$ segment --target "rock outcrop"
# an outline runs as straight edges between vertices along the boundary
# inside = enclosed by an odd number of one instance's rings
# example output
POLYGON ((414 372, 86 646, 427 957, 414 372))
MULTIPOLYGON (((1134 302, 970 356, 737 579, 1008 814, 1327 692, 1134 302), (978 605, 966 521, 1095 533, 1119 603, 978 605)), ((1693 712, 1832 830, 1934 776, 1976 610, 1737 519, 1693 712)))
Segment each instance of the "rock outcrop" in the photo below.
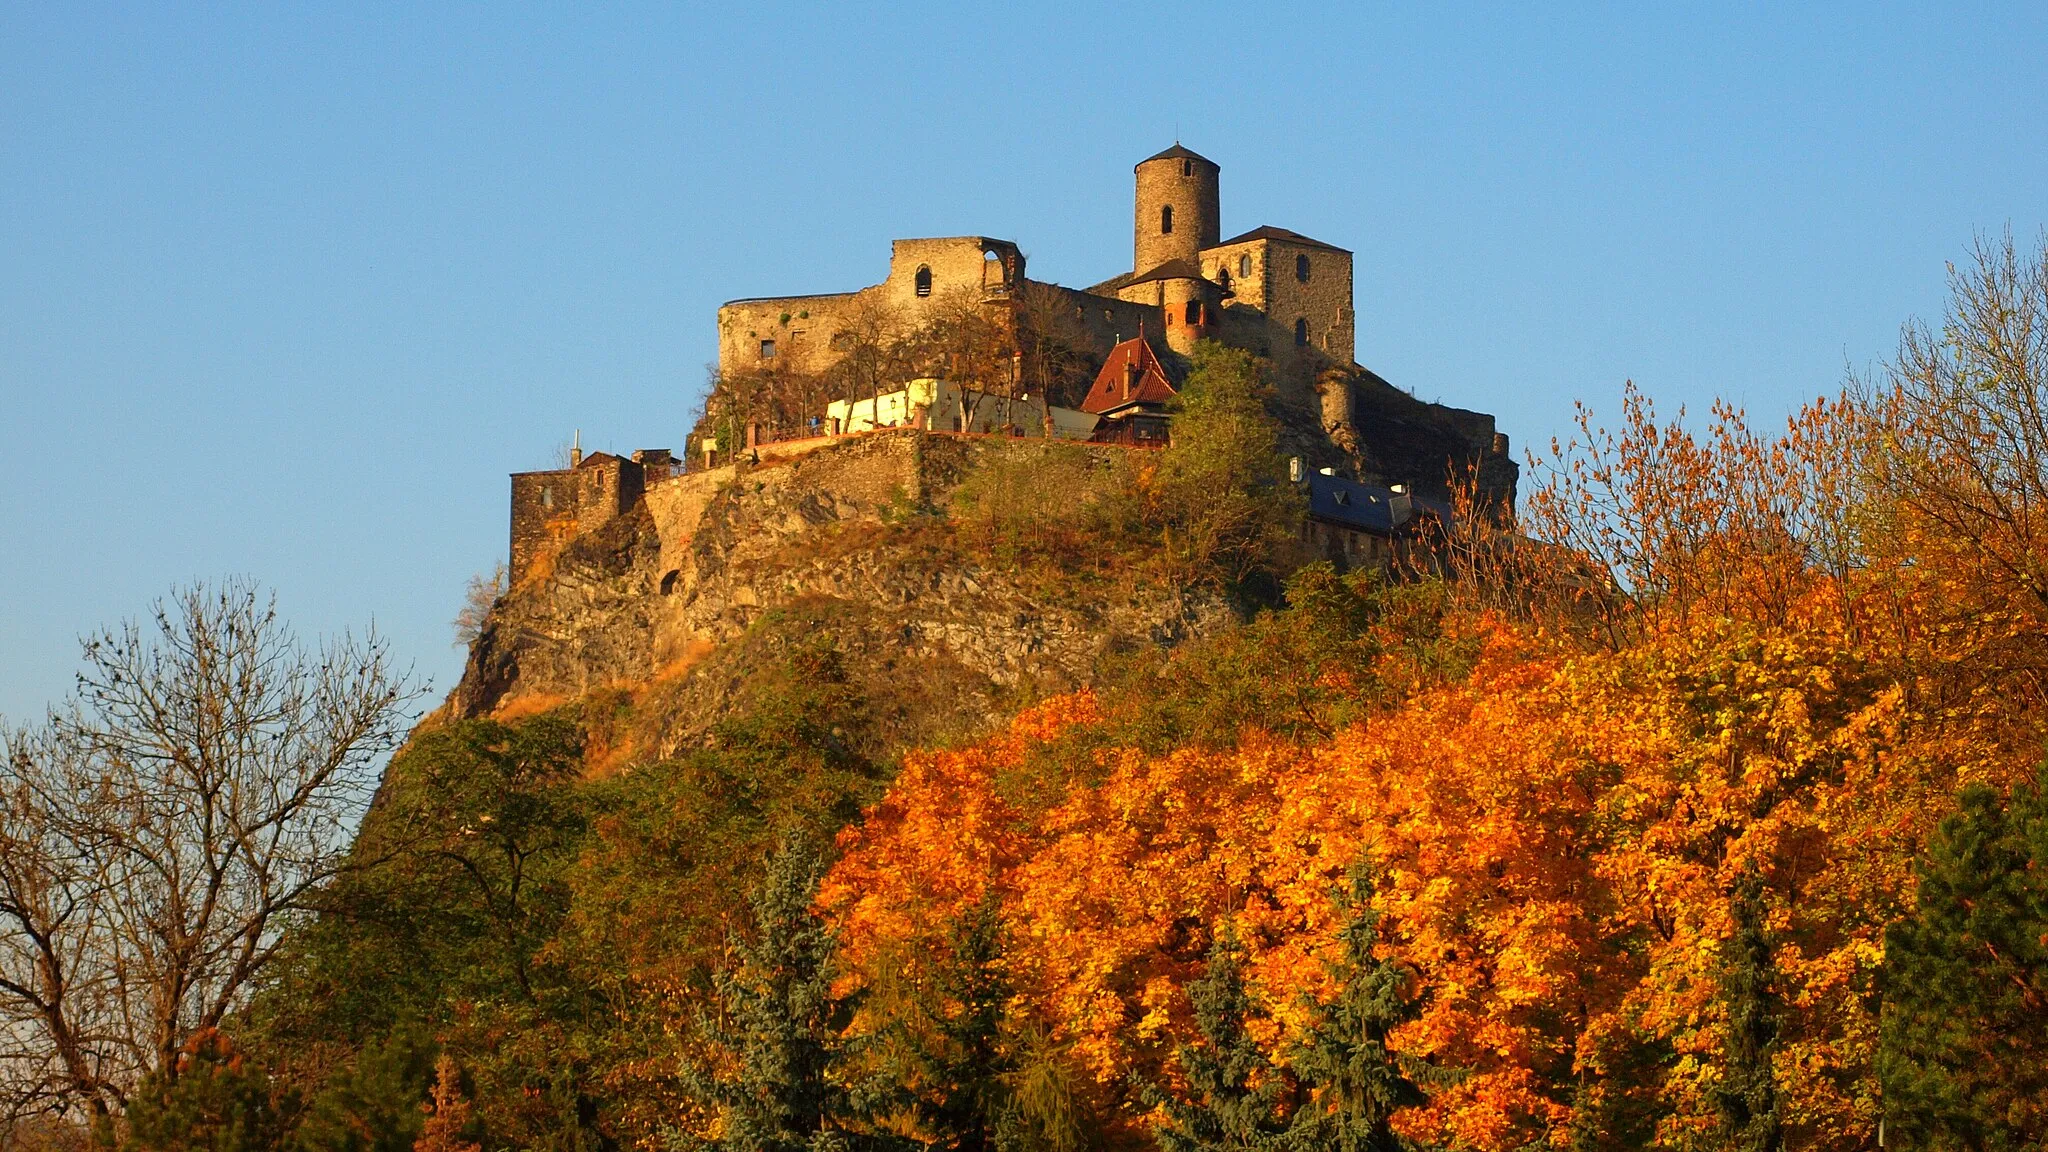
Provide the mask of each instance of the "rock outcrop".
POLYGON ((532 710, 607 690, 628 689, 645 718, 635 754, 665 756, 702 738, 754 663, 792 645, 829 637, 853 677, 896 712, 886 725, 907 743, 960 734, 999 719, 1025 697, 1088 683, 1105 657, 1145 645, 1168 646, 1227 624, 1232 613, 1216 593, 1174 587, 1140 563, 1119 563, 1118 540, 1099 537, 1085 571, 1047 571, 1044 561, 1005 559, 948 512, 996 484, 1047 486, 998 495, 1046 504, 1083 503, 1123 481, 1129 450, 1112 447, 949 437, 905 431, 844 440, 750 468, 691 473, 651 483, 638 508, 571 542, 499 601, 472 649, 465 675, 448 703, 453 718, 532 710))

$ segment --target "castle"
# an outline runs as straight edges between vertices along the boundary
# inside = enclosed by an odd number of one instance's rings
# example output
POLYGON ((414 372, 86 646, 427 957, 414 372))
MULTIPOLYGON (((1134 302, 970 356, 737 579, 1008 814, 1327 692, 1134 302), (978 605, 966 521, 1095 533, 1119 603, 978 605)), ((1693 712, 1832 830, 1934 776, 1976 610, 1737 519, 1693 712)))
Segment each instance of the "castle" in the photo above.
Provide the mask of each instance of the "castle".
POLYGON ((1355 335, 1352 252, 1285 229, 1263 226, 1222 241, 1218 165, 1179 144, 1137 163, 1132 270, 1082 290, 1026 280, 1024 255, 1013 241, 980 236, 896 240, 883 282, 851 292, 731 300, 718 310, 719 367, 726 375, 772 364, 786 370, 821 374, 843 357, 854 329, 878 311, 907 328, 964 293, 995 309, 1014 306, 1028 286, 1057 300, 1093 332, 1103 349, 1145 331, 1183 355, 1207 337, 1271 358, 1281 378, 1305 386, 1320 369, 1353 364, 1355 335))
MULTIPOLYGON (((1470 478, 1480 507, 1511 511, 1519 472, 1491 415, 1420 401, 1356 363, 1352 252, 1286 229, 1266 225, 1222 239, 1219 165, 1177 143, 1136 164, 1131 270, 1081 290, 1027 279, 1017 243, 983 236, 895 240, 886 278, 857 291, 733 300, 717 309, 720 381, 767 373, 821 379, 878 335, 909 330, 965 306, 1006 332, 1012 363, 999 426, 1007 434, 1079 435, 1137 447, 1158 446, 1168 439, 1169 402, 1195 344, 1208 339, 1255 353, 1268 362, 1284 452, 1294 457, 1310 494, 1310 518, 1343 536, 1390 536, 1422 508, 1446 514, 1453 474, 1470 478), (1027 308, 1055 309, 1085 333, 1084 357, 1095 377, 1078 412, 1057 408, 1052 395, 1018 395, 1025 353, 1016 336, 1027 308)), ((571 539, 630 511, 655 484, 681 478, 699 462, 645 449, 628 460, 600 452, 564 468, 513 475, 511 569, 515 583, 571 539)), ((995 431, 976 399, 1003 391, 1003 381, 892 380, 838 399, 825 395, 803 410, 800 427, 760 428, 750 419, 739 444, 727 432, 705 437, 703 466, 801 452, 840 433, 893 426, 973 433, 995 431), (951 424, 937 421, 939 409, 955 411, 951 424)))

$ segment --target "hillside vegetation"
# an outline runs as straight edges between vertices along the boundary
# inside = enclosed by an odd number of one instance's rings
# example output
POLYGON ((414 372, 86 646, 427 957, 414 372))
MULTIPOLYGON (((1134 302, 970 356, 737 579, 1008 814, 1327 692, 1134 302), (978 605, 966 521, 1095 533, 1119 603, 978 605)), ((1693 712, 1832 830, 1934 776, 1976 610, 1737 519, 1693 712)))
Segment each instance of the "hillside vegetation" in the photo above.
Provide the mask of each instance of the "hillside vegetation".
POLYGON ((1215 348, 1199 355, 1168 452, 1111 458, 1086 449, 919 456, 900 491, 830 503, 814 481, 853 456, 735 476, 677 536, 658 509, 571 548, 546 582, 510 593, 485 629, 463 691, 394 757, 351 855, 245 1008, 143 1080, 111 1136, 134 1148, 944 1150, 1838 1149, 1889 1148, 2039 1149, 2048 1130, 2048 641, 2048 269, 2006 243, 1957 273, 1941 328, 1909 328, 1891 368, 1762 432, 1726 406, 1690 428, 1632 389, 1612 428, 1585 411, 1510 530, 1469 517, 1446 552, 1446 579, 1340 571, 1301 554, 1255 362, 1215 348), (663 652, 685 623, 712 651, 663 652), (603 634, 576 656, 574 620, 603 634), (604 659, 631 673, 592 683, 604 659))

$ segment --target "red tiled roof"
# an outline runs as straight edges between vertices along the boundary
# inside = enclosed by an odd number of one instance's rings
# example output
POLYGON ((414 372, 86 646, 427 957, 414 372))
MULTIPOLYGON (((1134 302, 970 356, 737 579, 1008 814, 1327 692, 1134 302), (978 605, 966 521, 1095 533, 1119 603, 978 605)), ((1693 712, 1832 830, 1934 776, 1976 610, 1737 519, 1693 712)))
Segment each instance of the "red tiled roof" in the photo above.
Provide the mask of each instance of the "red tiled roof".
POLYGON ((1082 412, 1098 415, 1135 404, 1163 405, 1175 395, 1176 391, 1163 365, 1145 338, 1141 336, 1117 344, 1105 362, 1081 407, 1082 412))

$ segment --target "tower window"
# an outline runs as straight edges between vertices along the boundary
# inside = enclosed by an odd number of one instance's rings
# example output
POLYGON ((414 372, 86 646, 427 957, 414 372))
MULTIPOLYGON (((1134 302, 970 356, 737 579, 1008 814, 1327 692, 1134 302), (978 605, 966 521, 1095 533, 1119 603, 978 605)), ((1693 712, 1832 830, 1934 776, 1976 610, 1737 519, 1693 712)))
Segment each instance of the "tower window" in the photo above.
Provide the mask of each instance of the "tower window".
POLYGON ((759 349, 759 354, 762 359, 770 359, 776 356, 776 342, 771 339, 760 340, 759 349))
POLYGON ((1249 277, 1252 273, 1252 258, 1248 253, 1240 256, 1239 265, 1239 275, 1243 277, 1249 277))
POLYGON ((1297 280, 1305 283, 1310 280, 1310 259, 1305 253, 1296 256, 1295 271, 1297 280))
POLYGON ((1160 231, 1162 235, 1173 234, 1173 210, 1171 205, 1162 206, 1160 231))
POLYGON ((1192 176, 1192 161, 1189 159, 1183 159, 1182 170, 1183 177, 1192 176))
POLYGON ((1201 318, 1201 306, 1199 301, 1190 300, 1186 302, 1184 312, 1185 323, 1189 325, 1199 325, 1201 318))
POLYGON ((1305 318, 1299 318, 1295 324, 1295 345, 1300 346, 1307 346, 1309 342, 1309 324, 1305 318))
POLYGON ((928 265, 919 267, 915 274, 914 281, 915 294, 919 297, 930 297, 932 290, 932 272, 928 265))

